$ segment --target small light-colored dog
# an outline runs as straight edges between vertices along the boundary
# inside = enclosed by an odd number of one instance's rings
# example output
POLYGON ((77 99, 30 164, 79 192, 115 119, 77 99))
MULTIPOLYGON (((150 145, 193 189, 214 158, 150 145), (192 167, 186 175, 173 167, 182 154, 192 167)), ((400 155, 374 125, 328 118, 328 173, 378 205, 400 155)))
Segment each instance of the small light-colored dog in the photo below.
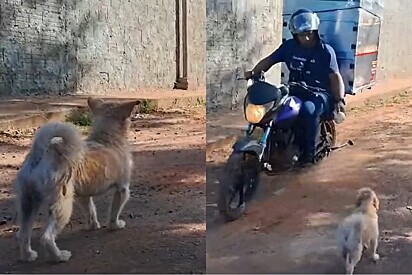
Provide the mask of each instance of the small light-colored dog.
POLYGON ((125 222, 118 218, 130 195, 129 186, 131 177, 132 157, 128 141, 128 132, 130 128, 130 117, 135 105, 141 103, 137 101, 123 103, 105 102, 100 99, 88 98, 88 104, 94 117, 93 125, 89 137, 84 140, 79 132, 73 125, 64 123, 49 123, 43 126, 36 134, 30 151, 26 157, 16 178, 14 189, 16 196, 17 212, 20 228, 17 234, 23 261, 35 261, 38 255, 31 247, 31 235, 34 219, 41 205, 46 204, 48 208, 48 221, 41 238, 41 242, 46 252, 56 262, 68 261, 71 256, 71 252, 66 250, 60 250, 55 241, 57 236, 69 221, 72 213, 74 198, 79 201, 87 216, 87 228, 92 229, 99 229, 100 225, 97 219, 96 209, 92 197, 101 194, 113 188, 115 193, 109 211, 108 226, 113 229, 120 229, 125 227, 125 222))
POLYGON ((379 260, 379 256, 377 252, 379 232, 378 223, 378 217, 377 212, 379 208, 379 201, 374 191, 369 188, 362 188, 358 190, 358 194, 356 199, 355 210, 352 214, 345 218, 337 230, 337 235, 338 247, 341 254, 346 262, 346 274, 353 274, 355 266, 360 260, 364 249, 370 249, 373 261, 379 260))

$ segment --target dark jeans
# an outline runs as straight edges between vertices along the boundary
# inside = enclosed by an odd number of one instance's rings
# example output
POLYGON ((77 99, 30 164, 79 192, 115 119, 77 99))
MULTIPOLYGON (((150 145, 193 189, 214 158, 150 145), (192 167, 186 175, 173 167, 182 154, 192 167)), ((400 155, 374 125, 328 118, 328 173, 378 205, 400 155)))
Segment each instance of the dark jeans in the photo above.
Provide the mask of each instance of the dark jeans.
POLYGON ((320 120, 321 116, 326 113, 333 111, 333 106, 332 97, 330 94, 322 92, 309 92, 303 96, 299 96, 303 101, 302 109, 300 111, 300 124, 302 128, 303 132, 303 138, 302 142, 303 150, 304 155, 309 156, 314 156, 316 151, 316 138, 318 127, 320 120))

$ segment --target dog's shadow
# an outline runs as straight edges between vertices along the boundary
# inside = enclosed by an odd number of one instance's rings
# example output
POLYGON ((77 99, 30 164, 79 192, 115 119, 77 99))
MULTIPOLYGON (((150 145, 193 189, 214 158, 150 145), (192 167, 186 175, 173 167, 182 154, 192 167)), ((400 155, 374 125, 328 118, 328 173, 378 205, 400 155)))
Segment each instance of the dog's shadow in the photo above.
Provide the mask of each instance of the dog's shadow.
MULTIPOLYGON (((378 248, 378 254, 380 255, 380 259, 375 262, 372 259, 369 251, 364 250, 361 260, 355 267, 354 274, 389 274, 393 273, 404 274, 411 274, 412 268, 412 263, 410 259, 412 255, 412 243, 406 239, 410 236, 407 234, 398 232, 398 233, 393 232, 390 236, 386 236, 381 238, 378 248), (383 240, 387 237, 390 239, 383 240)), ((345 264, 343 259, 336 255, 335 257, 331 258, 325 266, 325 270, 316 270, 315 273, 336 274, 345 274, 345 264)))
MULTIPOLYGON (((335 274, 345 274, 345 263, 343 259, 344 258, 339 258, 339 256, 333 256, 335 257, 330 257, 330 261, 325 265, 323 270, 321 272, 320 270, 314 271, 314 273, 335 274)), ((373 260, 369 257, 368 259, 368 255, 364 254, 361 259, 358 263, 355 268, 354 274, 371 274, 376 273, 376 268, 379 263, 380 262, 373 262, 373 260)))
MULTIPOLYGON (((37 269, 41 270, 49 268, 51 266, 64 265, 68 265, 77 260, 75 259, 89 258, 99 255, 105 246, 103 242, 97 242, 100 240, 112 239, 125 234, 128 229, 114 230, 108 228, 103 225, 100 229, 92 230, 77 226, 75 230, 67 226, 57 240, 61 249, 72 251, 72 256, 68 263, 57 263, 50 258, 45 250, 40 243, 39 238, 42 232, 43 228, 34 228, 33 232, 32 241, 33 249, 38 252, 38 258, 33 262, 27 262, 19 260, 20 254, 19 250, 16 245, 14 249, 10 250, 9 256, 16 259, 14 262, 9 262, 6 264, 0 264, 0 271, 3 273, 14 273, 14 270, 30 270, 35 273, 37 269), (79 240, 81 240, 82 249, 79 249, 79 240), (76 243, 72 241, 76 239, 76 243)), ((8 237, 12 240, 12 235, 8 237)))

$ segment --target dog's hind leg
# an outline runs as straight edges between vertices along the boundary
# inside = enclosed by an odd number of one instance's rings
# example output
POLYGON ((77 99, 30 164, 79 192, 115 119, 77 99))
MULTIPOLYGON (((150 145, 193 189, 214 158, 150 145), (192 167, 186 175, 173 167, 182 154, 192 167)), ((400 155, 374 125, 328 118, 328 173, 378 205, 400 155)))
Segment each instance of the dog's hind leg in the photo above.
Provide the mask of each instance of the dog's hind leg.
POLYGON ((346 256, 346 274, 353 274, 356 264, 361 260, 362 254, 362 250, 363 246, 360 244, 353 250, 349 251, 347 255, 346 256))
POLYGON ((348 274, 352 275, 354 271, 355 264, 352 263, 347 261, 346 264, 346 274, 348 274))
POLYGON ((41 242, 49 255, 52 257, 55 262, 65 262, 69 260, 71 256, 71 252, 66 250, 60 250, 55 242, 58 234, 62 231, 69 221, 72 213, 73 203, 73 187, 71 184, 67 184, 65 188, 67 189, 65 194, 58 194, 50 204, 49 209, 49 213, 48 222, 45 230, 41 238, 41 242))
POLYGON ((96 208, 92 197, 76 197, 79 202, 85 214, 87 220, 86 224, 86 228, 90 230, 95 230, 100 228, 100 225, 97 218, 96 208))
POLYGON ((21 256, 21 260, 30 262, 36 260, 38 256, 37 252, 31 249, 31 236, 34 220, 37 213, 41 205, 41 200, 35 196, 31 195, 24 195, 24 194, 18 197, 18 207, 17 205, 18 212, 18 216, 20 216, 20 228, 17 234, 17 238, 19 242, 20 246, 21 256))
POLYGON ((125 184, 116 186, 116 188, 111 205, 109 213, 109 225, 111 229, 121 229, 125 227, 125 221, 119 219, 119 216, 123 208, 130 196, 130 194, 129 183, 125 184))

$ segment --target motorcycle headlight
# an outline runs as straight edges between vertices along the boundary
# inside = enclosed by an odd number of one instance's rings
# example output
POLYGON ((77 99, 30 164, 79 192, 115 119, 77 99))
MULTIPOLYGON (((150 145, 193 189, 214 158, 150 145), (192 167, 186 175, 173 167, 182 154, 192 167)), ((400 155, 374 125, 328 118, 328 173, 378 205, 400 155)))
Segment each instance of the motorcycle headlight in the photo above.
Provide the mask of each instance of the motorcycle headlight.
POLYGON ((255 124, 259 123, 273 104, 258 105, 250 104, 251 103, 247 104, 245 111, 245 115, 246 119, 249 123, 255 124))

